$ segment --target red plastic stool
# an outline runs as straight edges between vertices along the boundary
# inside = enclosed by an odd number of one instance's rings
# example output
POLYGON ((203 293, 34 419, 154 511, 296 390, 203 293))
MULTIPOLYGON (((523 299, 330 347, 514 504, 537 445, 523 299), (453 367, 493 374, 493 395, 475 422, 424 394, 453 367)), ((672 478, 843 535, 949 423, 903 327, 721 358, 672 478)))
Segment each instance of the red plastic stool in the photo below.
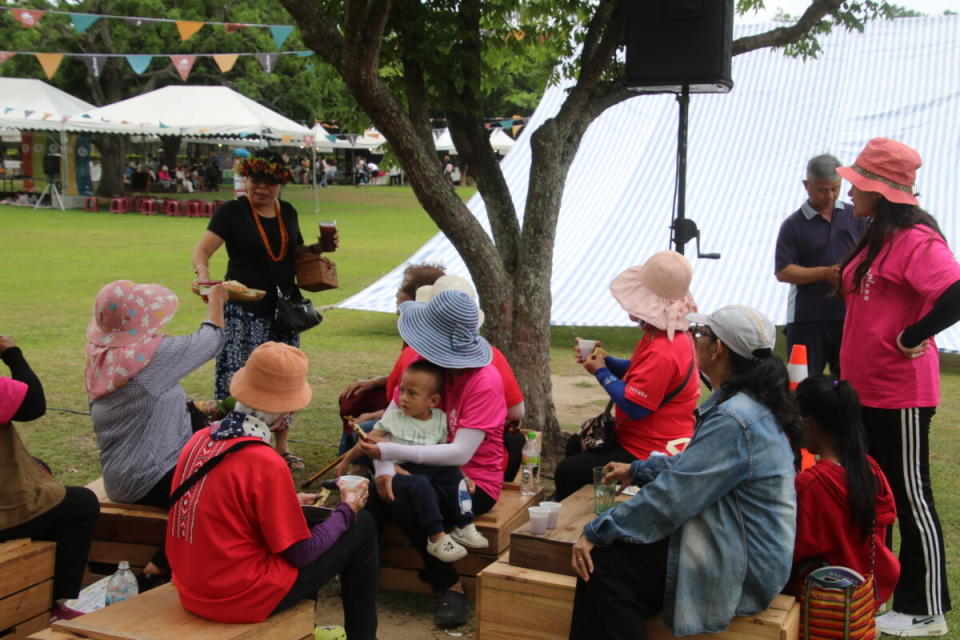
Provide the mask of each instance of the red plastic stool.
POLYGON ((165 199, 163 203, 163 214, 170 216, 178 216, 182 215, 179 201, 175 199, 165 199))
POLYGON ((200 202, 195 200, 191 200, 186 203, 186 215, 189 217, 200 217, 200 202))
POLYGON ((110 205, 110 212, 115 213, 128 213, 130 204, 129 198, 124 197, 120 198, 112 198, 110 205))
POLYGON ((84 201, 84 211, 91 212, 99 212, 99 203, 98 198, 94 197, 86 197, 84 201))
POLYGON ((211 217, 214 210, 213 201, 204 201, 200 203, 200 217, 211 217))
POLYGON ((144 198, 140 200, 138 209, 139 213, 147 215, 154 215, 157 213, 156 202, 153 198, 144 198))

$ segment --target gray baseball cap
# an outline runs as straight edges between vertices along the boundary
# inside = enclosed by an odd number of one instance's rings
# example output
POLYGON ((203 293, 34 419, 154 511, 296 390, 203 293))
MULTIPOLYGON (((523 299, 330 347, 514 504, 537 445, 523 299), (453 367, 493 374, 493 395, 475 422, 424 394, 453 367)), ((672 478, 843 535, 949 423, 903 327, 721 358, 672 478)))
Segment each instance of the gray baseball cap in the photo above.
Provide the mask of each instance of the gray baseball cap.
POLYGON ((748 360, 754 357, 753 352, 759 349, 773 349, 776 342, 775 326, 764 314, 751 307, 739 305, 730 305, 708 314, 693 313, 686 316, 691 323, 708 326, 716 336, 734 352, 748 360))

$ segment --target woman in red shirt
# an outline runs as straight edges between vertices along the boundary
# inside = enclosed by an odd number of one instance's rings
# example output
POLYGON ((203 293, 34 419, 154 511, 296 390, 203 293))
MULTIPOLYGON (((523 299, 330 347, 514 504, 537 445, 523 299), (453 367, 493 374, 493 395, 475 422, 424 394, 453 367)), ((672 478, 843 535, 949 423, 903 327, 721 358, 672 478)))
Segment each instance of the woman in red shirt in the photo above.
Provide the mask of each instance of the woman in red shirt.
POLYGON ((592 481, 592 468, 612 462, 628 463, 636 459, 646 459, 655 452, 667 455, 679 453, 692 436, 694 423, 693 412, 700 394, 699 378, 694 359, 694 342, 688 331, 687 314, 697 311, 689 289, 693 269, 681 254, 665 250, 653 255, 642 265, 629 268, 617 276, 610 285, 612 295, 644 331, 630 360, 609 356, 601 349, 595 350, 586 361, 578 359, 587 371, 595 376, 616 406, 615 417, 616 441, 600 450, 585 451, 578 436, 571 437, 567 445, 567 457, 558 464, 555 474, 556 499, 561 500, 592 481))

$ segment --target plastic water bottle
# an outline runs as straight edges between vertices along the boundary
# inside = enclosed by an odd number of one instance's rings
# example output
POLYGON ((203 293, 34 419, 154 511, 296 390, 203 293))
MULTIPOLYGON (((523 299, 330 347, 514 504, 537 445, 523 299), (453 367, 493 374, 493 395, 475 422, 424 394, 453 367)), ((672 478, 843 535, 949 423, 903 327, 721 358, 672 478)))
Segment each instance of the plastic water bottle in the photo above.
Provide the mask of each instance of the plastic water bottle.
POLYGON ((107 584, 105 598, 105 604, 108 606, 138 595, 138 586, 136 578, 130 569, 128 561, 121 561, 118 566, 118 570, 111 576, 107 584))
POLYGON ((528 496, 532 496, 538 494, 540 490, 540 480, 539 476, 541 452, 536 432, 531 431, 527 433, 527 439, 522 450, 521 459, 521 495, 528 496))

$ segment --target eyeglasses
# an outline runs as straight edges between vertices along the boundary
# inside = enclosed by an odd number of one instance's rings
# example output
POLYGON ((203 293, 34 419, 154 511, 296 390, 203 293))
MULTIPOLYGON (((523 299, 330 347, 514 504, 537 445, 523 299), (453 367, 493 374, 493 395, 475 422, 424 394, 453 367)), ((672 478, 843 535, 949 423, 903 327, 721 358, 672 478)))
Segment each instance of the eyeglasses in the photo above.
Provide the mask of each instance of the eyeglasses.
POLYGON ((693 334, 696 339, 703 338, 715 339, 716 337, 714 333, 710 329, 707 325, 696 325, 693 329, 693 334))

